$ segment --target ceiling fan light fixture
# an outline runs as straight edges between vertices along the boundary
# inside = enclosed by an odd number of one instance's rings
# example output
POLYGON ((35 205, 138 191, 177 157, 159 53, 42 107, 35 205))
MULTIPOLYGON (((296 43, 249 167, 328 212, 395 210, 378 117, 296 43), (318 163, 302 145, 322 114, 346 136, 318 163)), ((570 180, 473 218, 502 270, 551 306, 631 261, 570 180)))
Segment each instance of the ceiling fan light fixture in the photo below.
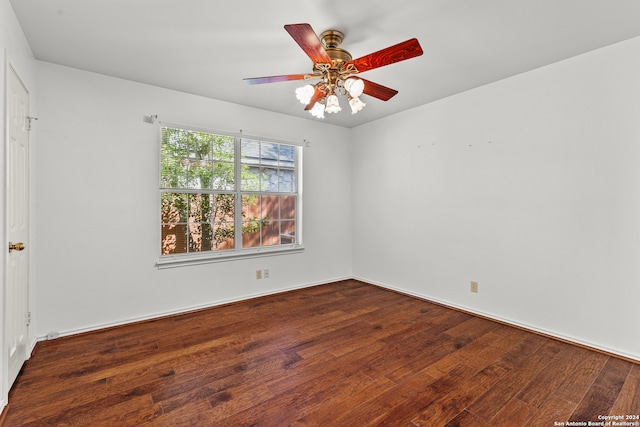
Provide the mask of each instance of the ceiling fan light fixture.
POLYGON ((360 79, 356 78, 349 78, 344 81, 344 86, 346 90, 351 96, 355 98, 359 97, 363 93, 364 89, 364 81, 360 79))
POLYGON ((303 86, 296 89, 295 91, 297 99, 303 104, 306 105, 310 102, 313 95, 314 95, 315 91, 314 87, 312 85, 308 84, 308 85, 303 86))
POLYGON ((365 103, 356 96, 352 97, 350 97, 349 102, 351 108, 352 114, 355 114, 361 110, 366 106, 366 103, 365 103))
POLYGON ((337 96, 335 93, 331 93, 326 99, 326 103, 325 112, 332 114, 333 113, 337 113, 341 111, 342 109, 339 104, 339 101, 337 96))
POLYGON ((324 105, 319 102, 316 102, 313 107, 313 108, 309 110, 310 114, 315 117, 321 119, 325 118, 324 117, 325 108, 324 105))
POLYGON ((319 83, 305 85, 295 90, 296 97, 314 117, 323 118, 326 112, 332 114, 342 111, 337 95, 346 96, 353 114, 358 113, 366 104, 358 97, 365 94, 386 102, 398 93, 398 91, 358 77, 352 77, 354 75, 422 55, 423 51, 417 39, 413 38, 358 58, 353 59, 349 52, 339 47, 344 39, 344 33, 337 30, 328 30, 322 33, 319 38, 309 23, 285 24, 285 29, 313 63, 313 72, 305 74, 291 74, 249 78, 243 79, 249 84, 257 84, 314 79, 320 79, 319 83))

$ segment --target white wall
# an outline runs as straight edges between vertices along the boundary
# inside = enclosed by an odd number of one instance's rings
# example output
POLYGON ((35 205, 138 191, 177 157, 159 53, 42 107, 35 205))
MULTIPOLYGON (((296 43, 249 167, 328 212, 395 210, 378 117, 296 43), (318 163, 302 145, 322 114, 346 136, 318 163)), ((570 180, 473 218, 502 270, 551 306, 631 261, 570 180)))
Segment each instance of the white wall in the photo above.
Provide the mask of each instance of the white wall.
MULTIPOLYGON (((31 108, 32 115, 37 115, 36 108, 34 104, 35 94, 35 61, 33 55, 10 4, 8 0, 0 0, 0 132, 2 144, 0 151, 0 197, 0 241, 4 246, 7 242, 5 224, 5 215, 6 209, 5 202, 6 176, 5 172, 6 136, 5 118, 6 114, 5 95, 6 70, 9 62, 19 74, 30 93, 32 103, 31 108)), ((4 348, 0 353, 0 412, 6 403, 8 391, 6 381, 7 374, 4 357, 4 348)), ((0 338, 4 333, 4 292, 0 292, 0 338)), ((6 255, 6 249, 0 260, 0 282, 4 288, 6 255)), ((35 137, 31 134, 31 155, 35 157, 35 137)))
POLYGON ((34 229, 37 238, 36 303, 34 308, 36 333, 40 338, 51 332, 66 334, 187 309, 351 277, 350 203, 349 166, 348 130, 341 128, 50 64, 38 62, 38 82, 40 119, 38 123, 39 156, 36 164, 37 216, 34 229), (168 122, 236 132, 298 142, 311 141, 311 146, 304 149, 304 242, 306 250, 302 253, 159 270, 155 266, 159 253, 158 133, 154 126, 143 122, 143 116, 154 114, 168 122), (255 280, 255 269, 270 269, 270 279, 255 280))
POLYGON ((640 360, 639 317, 640 285, 640 55, 640 37, 461 94, 355 129, 353 151, 354 276, 412 294, 477 312, 640 360), (470 293, 469 281, 479 281, 479 294, 470 293))

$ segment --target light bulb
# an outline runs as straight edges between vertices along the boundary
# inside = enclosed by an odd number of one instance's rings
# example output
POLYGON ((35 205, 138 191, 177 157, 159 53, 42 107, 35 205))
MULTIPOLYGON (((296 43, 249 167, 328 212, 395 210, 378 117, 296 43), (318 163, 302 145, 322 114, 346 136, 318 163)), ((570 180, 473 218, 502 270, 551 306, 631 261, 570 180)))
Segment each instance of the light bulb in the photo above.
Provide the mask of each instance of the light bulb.
POLYGON ((363 80, 356 78, 348 78, 344 83, 345 88, 349 93, 353 97, 359 97, 363 92, 364 88, 364 84, 363 80))
POLYGON ((352 111, 352 115, 363 109, 366 105, 365 103, 361 101, 358 97, 352 97, 349 99, 349 103, 352 111))
POLYGON ((310 85, 306 85, 301 87, 300 87, 295 90, 296 96, 297 98, 302 104, 307 105, 310 101, 315 92, 314 86, 310 85))
POLYGON ((336 113, 341 111, 342 110, 339 104, 339 102, 338 97, 334 94, 332 94, 327 97, 326 102, 326 106, 325 111, 328 113, 336 113))
POLYGON ((311 110, 309 110, 310 114, 315 117, 318 118, 322 119, 324 118, 324 114, 325 108, 324 110, 324 105, 319 102, 316 102, 311 110))

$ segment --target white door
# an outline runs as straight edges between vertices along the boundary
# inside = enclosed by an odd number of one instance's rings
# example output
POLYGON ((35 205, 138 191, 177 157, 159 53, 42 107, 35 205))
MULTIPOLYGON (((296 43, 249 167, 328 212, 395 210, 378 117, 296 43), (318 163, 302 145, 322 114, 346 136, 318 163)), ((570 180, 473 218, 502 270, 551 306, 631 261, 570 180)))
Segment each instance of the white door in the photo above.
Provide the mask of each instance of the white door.
POLYGON ((7 72, 6 114, 7 134, 6 178, 7 182, 6 203, 6 226, 8 242, 5 242, 6 263, 4 320, 5 324, 4 345, 5 356, 8 364, 7 378, 10 389, 28 355, 28 326, 30 322, 29 306, 29 250, 28 246, 29 236, 29 131, 30 124, 29 113, 29 93, 14 69, 9 65, 7 72))

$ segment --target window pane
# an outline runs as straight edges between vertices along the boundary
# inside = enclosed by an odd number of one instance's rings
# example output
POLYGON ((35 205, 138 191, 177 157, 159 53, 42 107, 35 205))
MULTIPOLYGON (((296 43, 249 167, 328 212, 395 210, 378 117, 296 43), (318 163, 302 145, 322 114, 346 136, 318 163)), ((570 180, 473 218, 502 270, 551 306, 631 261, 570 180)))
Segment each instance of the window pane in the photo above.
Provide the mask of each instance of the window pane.
POLYGON ((212 142, 214 135, 206 133, 189 131, 186 135, 189 159, 202 160, 213 160, 212 142))
POLYGON ((255 140, 242 139, 241 146, 241 160, 243 164, 251 165, 255 166, 260 164, 260 142, 255 140))
POLYGON ((161 167, 161 188, 185 188, 187 180, 189 161, 186 159, 182 159, 175 157, 163 157, 161 167))
POLYGON ((280 215, 281 219, 295 219, 295 215, 296 197, 294 196, 280 196, 280 215))
POLYGON ((242 168, 240 172, 242 182, 240 186, 243 191, 260 191, 260 141, 255 141, 251 139, 243 139, 240 147, 242 168))
POLYGON ((280 245, 280 225, 279 221, 266 221, 262 226, 262 245, 265 246, 280 245))
POLYGON ((213 196, 213 210, 211 218, 218 223, 228 222, 232 224, 234 220, 235 204, 235 196, 232 194, 217 194, 213 196))
POLYGON ((280 233, 280 244, 291 244, 295 243, 295 221, 281 221, 280 233))
POLYGON ((252 247, 259 247, 261 244, 261 235, 260 231, 261 227, 261 223, 258 221, 244 221, 242 229, 242 244, 243 248, 252 247))
POLYGON ((295 147, 287 145, 280 145, 279 158, 279 166, 282 168, 295 168, 295 147))
POLYGON ((235 190, 235 168, 233 163, 220 162, 216 162, 213 167, 212 188, 216 190, 235 190))
POLYGON ((256 220, 260 219, 261 215, 260 196, 256 195, 242 195, 242 216, 244 221, 251 220, 256 220))
POLYGON ((235 240, 234 236, 235 232, 234 224, 235 208, 235 196, 232 194, 218 194, 213 196, 213 212, 211 217, 215 223, 214 232, 214 250, 226 250, 235 248, 235 240))
POLYGON ((162 128, 162 144, 161 149, 162 157, 173 157, 182 158, 187 156, 187 146, 185 138, 187 131, 169 128, 162 128))
POLYGON ((233 137, 221 135, 213 135, 212 147, 213 155, 214 160, 220 160, 229 162, 233 162, 234 158, 235 144, 235 138, 233 137))
POLYGON ((165 255, 183 253, 187 253, 187 228, 186 224, 171 224, 162 226, 162 254, 165 255))
POLYGON ((187 222, 188 216, 188 203, 186 194, 168 193, 163 193, 161 197, 162 206, 161 211, 161 219, 163 224, 173 224, 181 222, 187 222))
POLYGON ((210 189, 212 184, 212 175, 213 163, 205 160, 195 160, 191 159, 189 163, 188 179, 187 188, 194 189, 210 189))
POLYGON ((211 195, 207 194, 188 194, 189 206, 189 222, 208 222, 212 215, 212 210, 211 195))
POLYGON ((233 222, 223 222, 221 223, 216 223, 214 229, 214 238, 215 250, 226 250, 235 248, 234 229, 233 222))
POLYGON ((201 228, 202 234, 199 248, 197 249, 200 251, 210 251, 215 249, 214 230, 214 226, 210 223, 202 223, 201 228))
POLYGON ((257 167, 242 165, 241 174, 241 189, 244 191, 259 191, 260 189, 261 173, 259 168, 257 167))
POLYGON ((264 142, 261 143, 260 158, 260 164, 267 166, 272 166, 277 167, 278 163, 279 153, 279 144, 264 142))
POLYGON ((212 249, 213 233, 211 224, 205 223, 189 223, 189 252, 195 252, 208 251, 212 249))
POLYGON ((279 210, 280 210, 279 203, 279 196, 262 196, 261 203, 262 210, 261 215, 262 219, 267 220, 279 220, 280 215, 279 210))
POLYGON ((276 192, 278 191, 278 173, 277 169, 273 168, 262 168, 262 172, 261 176, 262 180, 261 187, 260 186, 261 191, 276 192))
POLYGON ((295 175, 294 171, 290 170, 279 170, 278 175, 278 186, 279 192, 295 192, 295 175))

